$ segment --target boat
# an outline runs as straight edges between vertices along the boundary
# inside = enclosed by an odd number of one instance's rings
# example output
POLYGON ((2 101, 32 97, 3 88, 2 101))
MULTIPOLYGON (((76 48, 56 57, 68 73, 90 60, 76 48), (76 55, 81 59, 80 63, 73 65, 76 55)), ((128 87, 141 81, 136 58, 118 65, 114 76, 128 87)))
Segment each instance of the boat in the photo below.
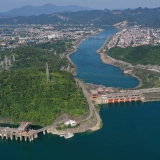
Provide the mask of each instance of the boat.
POLYGON ((64 137, 66 135, 63 134, 61 135, 60 136, 60 137, 64 137))
POLYGON ((71 138, 75 135, 72 133, 69 133, 65 134, 61 134, 60 137, 64 137, 66 139, 71 138))
POLYGON ((68 133, 64 135, 65 140, 66 139, 71 138, 75 135, 72 133, 68 133))

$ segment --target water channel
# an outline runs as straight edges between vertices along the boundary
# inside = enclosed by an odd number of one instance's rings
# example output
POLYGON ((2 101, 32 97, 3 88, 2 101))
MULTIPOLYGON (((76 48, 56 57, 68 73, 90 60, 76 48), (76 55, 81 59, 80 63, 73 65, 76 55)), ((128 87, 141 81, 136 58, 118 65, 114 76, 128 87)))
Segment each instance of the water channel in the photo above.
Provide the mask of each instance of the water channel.
MULTIPOLYGON (((144 103, 138 102, 136 103, 129 103, 102 105, 100 113, 103 121, 103 128, 96 132, 88 132, 81 134, 77 134, 71 139, 66 140, 57 136, 50 134, 44 135, 40 135, 39 138, 32 142, 26 141, 28 142, 21 141, 0 139, 0 159, 13 160, 13 159, 22 160, 52 160, 83 160, 134 160, 160 160, 160 137, 159 139, 160 131, 160 102, 144 103)), ((95 51, 100 48, 105 41, 102 37, 109 37, 118 31, 114 28, 107 28, 106 31, 95 36, 91 36, 80 45, 77 51, 71 55, 71 58, 77 67, 77 77, 82 79, 83 81, 96 84, 101 84, 107 86, 111 86, 127 88, 138 86, 138 80, 130 76, 125 76, 122 71, 118 68, 105 64, 101 62, 99 54, 95 51)))

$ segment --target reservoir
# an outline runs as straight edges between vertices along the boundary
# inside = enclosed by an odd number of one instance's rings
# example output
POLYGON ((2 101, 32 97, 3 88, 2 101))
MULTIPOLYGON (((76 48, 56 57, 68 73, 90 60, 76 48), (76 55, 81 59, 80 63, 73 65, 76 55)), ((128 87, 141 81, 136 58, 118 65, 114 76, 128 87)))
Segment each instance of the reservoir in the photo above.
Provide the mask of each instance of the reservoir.
MULTIPOLYGON (((0 159, 13 160, 13 159, 22 160, 65 160, 104 160, 160 160, 160 102, 145 103, 137 102, 135 103, 127 103, 103 105, 102 104, 100 114, 103 121, 103 128, 95 132, 88 132, 81 134, 77 134, 72 138, 67 140, 51 134, 41 135, 38 138, 31 142, 0 139, 0 150, 1 152, 0 159)), ((111 86, 127 88, 131 88, 138 85, 138 80, 130 76, 125 76, 121 70, 113 66, 102 63, 100 56, 96 52, 103 44, 107 38, 118 31, 114 28, 107 28, 104 32, 94 35, 83 41, 76 52, 70 56, 77 67, 77 77, 88 83, 101 84, 107 86, 111 86)))

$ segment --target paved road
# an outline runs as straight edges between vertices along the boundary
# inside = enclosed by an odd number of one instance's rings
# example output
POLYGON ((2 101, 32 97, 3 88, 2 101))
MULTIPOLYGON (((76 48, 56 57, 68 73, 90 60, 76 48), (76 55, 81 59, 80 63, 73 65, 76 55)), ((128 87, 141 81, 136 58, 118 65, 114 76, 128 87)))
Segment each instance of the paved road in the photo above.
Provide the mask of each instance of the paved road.
POLYGON ((160 92, 160 88, 150 88, 146 89, 142 89, 136 90, 141 92, 144 93, 151 93, 160 92))
POLYGON ((149 33, 150 31, 150 36, 151 40, 150 38, 150 44, 153 45, 154 45, 153 34, 152 30, 150 28, 149 33))
MULTIPOLYGON (((100 128, 101 120, 101 119, 98 112, 97 111, 95 107, 90 98, 90 95, 82 82, 75 78, 76 81, 82 89, 83 92, 86 98, 89 105, 89 115, 84 119, 82 120, 84 121, 89 120, 92 116, 93 118, 93 114, 95 114, 97 119, 97 123, 95 127, 91 128, 91 130, 96 130, 100 128)), ((55 128, 55 122, 53 125, 45 127, 41 129, 34 131, 37 133, 43 132, 43 131, 51 128, 55 128)))
POLYGON ((96 126, 92 128, 92 130, 96 130, 100 128, 101 120, 100 116, 95 107, 90 98, 90 95, 82 82, 75 78, 75 79, 78 83, 82 89, 84 94, 87 99, 87 101, 89 105, 89 113, 90 113, 88 117, 85 119, 83 120, 87 120, 90 119, 93 115, 95 113, 97 120, 97 125, 96 126))

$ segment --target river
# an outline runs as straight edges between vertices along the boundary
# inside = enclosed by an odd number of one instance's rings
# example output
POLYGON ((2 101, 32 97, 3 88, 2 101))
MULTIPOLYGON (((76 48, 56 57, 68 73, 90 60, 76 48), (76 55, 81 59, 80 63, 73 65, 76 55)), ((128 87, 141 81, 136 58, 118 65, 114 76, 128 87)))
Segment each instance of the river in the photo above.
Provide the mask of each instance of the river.
MULTIPOLYGON (((52 160, 83 160, 134 160, 160 160, 160 137, 159 139, 160 131, 160 102, 145 103, 137 102, 135 103, 127 103, 104 105, 101 106, 100 114, 103 121, 103 128, 95 132, 88 132, 81 134, 77 134, 71 139, 66 140, 57 136, 51 134, 41 135, 37 139, 32 142, 26 141, 28 142, 21 141, 0 139, 0 150, 1 152, 0 159, 13 160, 13 159, 20 160, 52 160)), ((138 80, 130 76, 125 76, 119 68, 104 64, 101 62, 99 54, 95 51, 100 48, 105 40, 101 37, 109 37, 118 31, 114 28, 107 28, 106 31, 95 36, 91 36, 80 45, 77 51, 71 55, 71 58, 77 67, 77 77, 87 82, 109 86, 128 88, 134 87, 138 85, 138 80)))

